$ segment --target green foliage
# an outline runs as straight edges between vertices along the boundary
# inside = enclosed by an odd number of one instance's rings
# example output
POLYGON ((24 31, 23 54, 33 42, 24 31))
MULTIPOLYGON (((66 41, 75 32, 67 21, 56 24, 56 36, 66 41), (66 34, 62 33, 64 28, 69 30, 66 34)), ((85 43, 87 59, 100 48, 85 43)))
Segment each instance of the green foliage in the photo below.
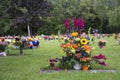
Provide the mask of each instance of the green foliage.
MULTIPOLYGON (((86 33, 90 26, 93 29, 99 29, 99 32, 102 33, 111 33, 116 32, 117 34, 120 30, 119 25, 120 27, 120 4, 119 0, 50 0, 46 1, 36 0, 20 0, 22 1, 16 0, 2 0, 0 3, 0 20, 1 18, 0 25, 0 29, 3 31, 0 31, 0 33, 1 35, 14 34, 14 35, 19 34, 27 34, 27 27, 29 24, 31 32, 31 33, 46 34, 57 34, 57 31, 60 30, 63 34, 65 33, 64 20, 66 18, 68 18, 70 22, 71 25, 73 21, 71 20, 73 17, 80 18, 82 17, 84 19, 85 23, 85 32, 86 30, 86 33), (22 33, 18 33, 18 31, 20 32, 22 33), (109 27, 109 31, 108 29, 109 27), (17 30, 18 29, 20 30, 17 30)), ((70 26, 73 27, 73 25, 70 26)))

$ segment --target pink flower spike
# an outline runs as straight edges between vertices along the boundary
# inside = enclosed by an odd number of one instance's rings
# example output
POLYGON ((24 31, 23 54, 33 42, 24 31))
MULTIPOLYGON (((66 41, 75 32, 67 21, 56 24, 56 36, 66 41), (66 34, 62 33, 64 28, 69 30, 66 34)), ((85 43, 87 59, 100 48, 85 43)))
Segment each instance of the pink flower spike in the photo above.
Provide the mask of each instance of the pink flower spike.
POLYGON ((76 17, 73 18, 74 27, 78 26, 78 19, 77 21, 76 17))
POLYGON ((66 29, 69 29, 69 23, 68 19, 65 19, 64 22, 66 29))
POLYGON ((98 63, 104 66, 109 66, 104 62, 100 62, 98 63))
POLYGON ((85 28, 84 27, 84 22, 82 18, 80 18, 78 24, 81 29, 85 28))

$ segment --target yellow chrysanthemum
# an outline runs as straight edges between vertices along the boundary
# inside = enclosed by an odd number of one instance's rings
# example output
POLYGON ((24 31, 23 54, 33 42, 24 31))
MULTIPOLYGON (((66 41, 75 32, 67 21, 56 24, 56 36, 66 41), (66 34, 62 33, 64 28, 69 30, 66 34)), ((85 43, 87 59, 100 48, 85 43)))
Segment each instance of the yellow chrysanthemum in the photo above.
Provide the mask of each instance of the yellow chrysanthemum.
POLYGON ((78 36, 78 33, 77 32, 74 32, 70 35, 74 37, 78 36))
POLYGON ((80 41, 82 45, 86 45, 88 42, 88 40, 86 39, 81 39, 80 41))

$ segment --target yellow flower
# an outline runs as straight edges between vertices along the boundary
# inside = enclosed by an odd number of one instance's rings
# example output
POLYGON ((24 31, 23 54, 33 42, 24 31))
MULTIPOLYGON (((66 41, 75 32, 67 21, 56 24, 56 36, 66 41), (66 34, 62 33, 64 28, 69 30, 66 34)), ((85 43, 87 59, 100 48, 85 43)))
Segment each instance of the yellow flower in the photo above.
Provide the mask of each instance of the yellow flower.
POLYGON ((72 53, 75 53, 75 49, 73 47, 71 50, 72 53))
POLYGON ((15 39, 14 41, 13 39, 13 43, 16 43, 15 39))
POLYGON ((30 37, 29 36, 28 41, 31 41, 34 40, 30 37))
POLYGON ((86 45, 88 42, 88 40, 86 39, 81 39, 80 41, 82 45, 86 45))
POLYGON ((80 41, 80 38, 77 38, 74 40, 79 41, 80 41))
POLYGON ((74 32, 70 35, 74 37, 78 36, 78 33, 77 32, 74 32))

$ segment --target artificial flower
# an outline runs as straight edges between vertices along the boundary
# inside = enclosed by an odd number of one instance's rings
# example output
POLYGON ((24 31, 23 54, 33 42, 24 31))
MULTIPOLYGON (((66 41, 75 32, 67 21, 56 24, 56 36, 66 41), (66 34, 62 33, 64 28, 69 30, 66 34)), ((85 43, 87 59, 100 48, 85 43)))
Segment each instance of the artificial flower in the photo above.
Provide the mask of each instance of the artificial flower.
POLYGON ((75 53, 75 49, 73 47, 71 50, 71 53, 75 53))
POLYGON ((52 67, 55 65, 52 61, 50 64, 51 68, 52 67))
POLYGON ((78 60, 81 56, 81 55, 82 54, 78 53, 74 55, 77 57, 78 60))
POLYGON ((54 68, 55 71, 59 71, 61 69, 57 67, 58 68, 54 68))
POLYGON ((80 41, 80 38, 75 38, 76 41, 80 41))
POLYGON ((85 52, 90 53, 91 51, 92 50, 90 46, 86 45, 83 46, 83 48, 87 51, 85 52))
POLYGON ((65 44, 66 49, 67 48, 70 48, 72 46, 70 45, 72 44, 69 43, 65 44))
POLYGON ((98 63, 104 66, 106 66, 108 65, 104 62, 100 62, 98 63))
POLYGON ((64 22, 66 29, 68 30, 70 26, 69 27, 69 23, 68 19, 65 19, 64 22))
POLYGON ((65 46, 63 42, 60 46, 62 48, 66 47, 65 46))
POLYGON ((81 53, 83 57, 86 57, 88 55, 85 53, 81 53))
POLYGON ((78 44, 74 44, 71 46, 75 49, 78 48, 78 44))
POLYGON ((99 59, 105 59, 106 61, 106 57, 102 54, 97 55, 99 56, 95 56, 92 58, 99 59))
POLYGON ((84 57, 80 59, 80 61, 85 62, 87 61, 86 57, 84 57))
POLYGON ((80 40, 80 41, 82 45, 86 45, 88 42, 88 40, 83 38, 83 39, 80 40))
POLYGON ((74 37, 78 36, 78 32, 74 32, 70 35, 73 37, 74 37))

